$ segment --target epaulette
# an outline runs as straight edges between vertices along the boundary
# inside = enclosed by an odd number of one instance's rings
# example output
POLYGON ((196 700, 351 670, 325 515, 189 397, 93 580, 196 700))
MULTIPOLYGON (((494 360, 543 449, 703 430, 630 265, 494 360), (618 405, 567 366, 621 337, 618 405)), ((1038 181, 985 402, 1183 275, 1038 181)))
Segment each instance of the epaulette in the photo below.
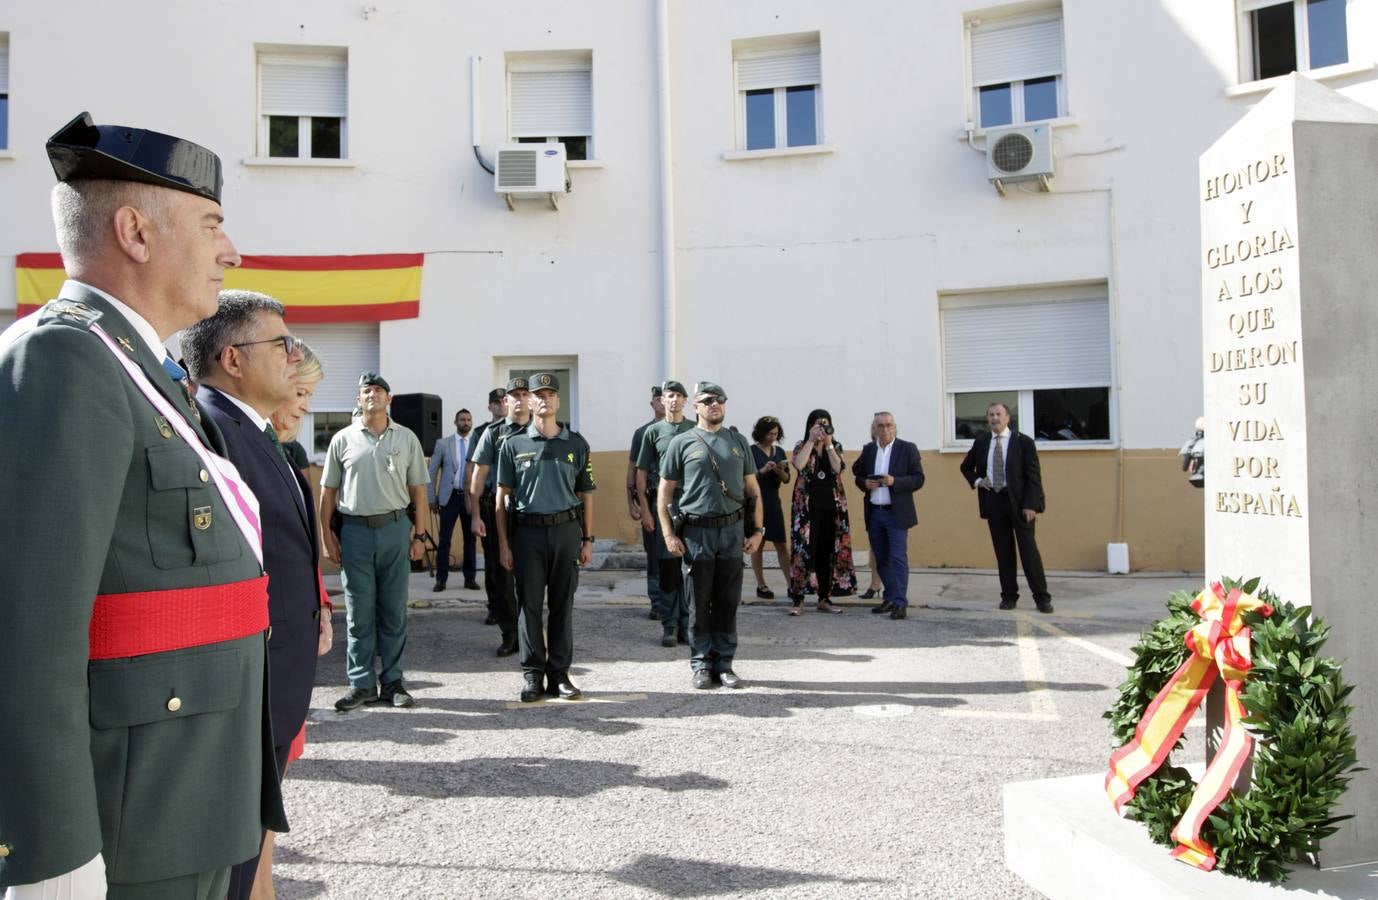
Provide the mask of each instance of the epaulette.
POLYGON ((102 317, 102 311, 82 301, 60 298, 49 301, 39 310, 37 322, 39 326, 54 323, 63 324, 84 329, 88 329, 102 317))

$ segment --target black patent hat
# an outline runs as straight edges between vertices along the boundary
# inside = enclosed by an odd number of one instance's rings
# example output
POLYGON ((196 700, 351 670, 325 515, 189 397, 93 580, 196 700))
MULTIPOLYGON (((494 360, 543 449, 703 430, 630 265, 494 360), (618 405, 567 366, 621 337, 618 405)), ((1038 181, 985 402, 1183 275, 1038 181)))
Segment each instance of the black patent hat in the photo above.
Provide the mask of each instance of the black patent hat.
POLYGON ((221 162, 213 152, 195 143, 154 131, 118 125, 96 126, 88 112, 83 112, 52 136, 45 147, 59 183, 82 179, 107 179, 139 182, 188 192, 220 203, 223 182, 221 162))

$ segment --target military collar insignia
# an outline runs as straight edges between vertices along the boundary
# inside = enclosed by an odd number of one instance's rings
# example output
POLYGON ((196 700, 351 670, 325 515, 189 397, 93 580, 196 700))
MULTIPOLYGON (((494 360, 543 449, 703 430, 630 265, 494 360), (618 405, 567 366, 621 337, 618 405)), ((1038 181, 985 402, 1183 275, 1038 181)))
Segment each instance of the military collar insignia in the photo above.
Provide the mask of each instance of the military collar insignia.
POLYGON ((127 337, 121 336, 116 339, 117 341, 125 351, 131 355, 135 354, 135 349, 130 341, 127 337))
POLYGON ((70 323, 88 326, 94 323, 102 317, 102 312, 84 301, 66 298, 58 298, 50 301, 44 306, 40 314, 39 324, 56 319, 60 319, 70 323))

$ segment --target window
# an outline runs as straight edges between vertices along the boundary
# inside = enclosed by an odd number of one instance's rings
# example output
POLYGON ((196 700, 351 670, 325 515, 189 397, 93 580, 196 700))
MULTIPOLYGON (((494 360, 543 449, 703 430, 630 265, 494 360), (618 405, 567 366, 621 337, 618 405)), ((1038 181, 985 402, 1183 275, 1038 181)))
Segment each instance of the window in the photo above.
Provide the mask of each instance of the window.
POLYGON ((592 72, 591 53, 586 50, 557 54, 508 54, 507 65, 509 139, 519 143, 564 143, 568 161, 593 159, 592 72))
POLYGON ((1042 441, 1108 442, 1112 437, 1110 408, 1111 388, 1111 339, 1106 285, 1101 284, 1076 287, 948 296, 941 300, 945 389, 949 413, 946 437, 948 444, 971 440, 986 429, 985 414, 990 403, 1002 402, 1010 409, 1013 427, 1042 441))
POLYGON ((1035 15, 989 21, 973 20, 969 21, 971 80, 976 120, 982 128, 1054 119, 1066 114, 1062 20, 1060 9, 1035 15))
POLYGON ((735 74, 738 99, 738 147, 745 151, 821 145, 821 69, 818 33, 738 41, 733 44, 735 74))
POLYGON ((8 134, 9 77, 9 39, 7 33, 0 32, 0 150, 8 149, 9 145, 8 134))
POLYGON ((286 52, 260 52, 258 58, 259 120, 259 154, 270 158, 303 159, 344 159, 347 155, 347 57, 344 49, 321 49, 286 52))
POLYGON ((294 323, 290 307, 285 321, 291 332, 311 347, 321 361, 324 375, 310 401, 311 413, 303 422, 297 439, 305 447, 313 460, 320 460, 335 433, 350 424, 352 412, 356 406, 359 375, 365 371, 379 371, 379 331, 377 323, 352 323, 306 324, 294 323))
POLYGON ((1347 40, 1346 0, 1239 0, 1241 64, 1241 80, 1250 81, 1346 63, 1349 58, 1347 40))
POLYGON ((560 383, 559 395, 561 400, 561 406, 556 419, 569 424, 572 429, 577 431, 579 427, 578 398, 579 375, 576 356, 557 357, 508 357, 495 360, 497 374, 495 384, 504 384, 513 377, 528 377, 540 373, 554 374, 560 383))

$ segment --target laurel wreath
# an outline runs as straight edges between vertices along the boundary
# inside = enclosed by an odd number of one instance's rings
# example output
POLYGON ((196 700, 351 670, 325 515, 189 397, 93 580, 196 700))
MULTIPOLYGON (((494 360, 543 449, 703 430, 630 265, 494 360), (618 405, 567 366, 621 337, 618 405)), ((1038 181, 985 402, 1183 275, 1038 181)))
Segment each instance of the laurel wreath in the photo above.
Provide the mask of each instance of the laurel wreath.
MULTIPOLYGON (((1284 882, 1292 865, 1315 864, 1318 847, 1346 817, 1331 814, 1353 774, 1364 770, 1356 765, 1355 740, 1349 725, 1351 686, 1343 682, 1339 661, 1318 655, 1330 632, 1323 620, 1311 616, 1310 606, 1296 607, 1265 591, 1255 595, 1274 608, 1271 618, 1249 612, 1244 621, 1252 630, 1253 663, 1241 701, 1246 713, 1243 723, 1255 740, 1250 788, 1244 794, 1231 790, 1203 825, 1202 836, 1217 853, 1216 870, 1257 881, 1284 882)), ((1133 739, 1143 711, 1190 653, 1183 638, 1201 620, 1190 607, 1193 592, 1175 592, 1167 602, 1169 613, 1142 634, 1118 698, 1103 716, 1110 721, 1115 747, 1133 739)), ((1189 804, 1196 785, 1186 769, 1172 765, 1170 756, 1157 771, 1143 781, 1126 807, 1128 817, 1145 825, 1153 842, 1170 847, 1177 845, 1169 834, 1189 804)), ((1222 586, 1254 594, 1260 580, 1243 583, 1222 578, 1222 586)), ((1186 740, 1182 737, 1172 748, 1175 753, 1186 740)))

